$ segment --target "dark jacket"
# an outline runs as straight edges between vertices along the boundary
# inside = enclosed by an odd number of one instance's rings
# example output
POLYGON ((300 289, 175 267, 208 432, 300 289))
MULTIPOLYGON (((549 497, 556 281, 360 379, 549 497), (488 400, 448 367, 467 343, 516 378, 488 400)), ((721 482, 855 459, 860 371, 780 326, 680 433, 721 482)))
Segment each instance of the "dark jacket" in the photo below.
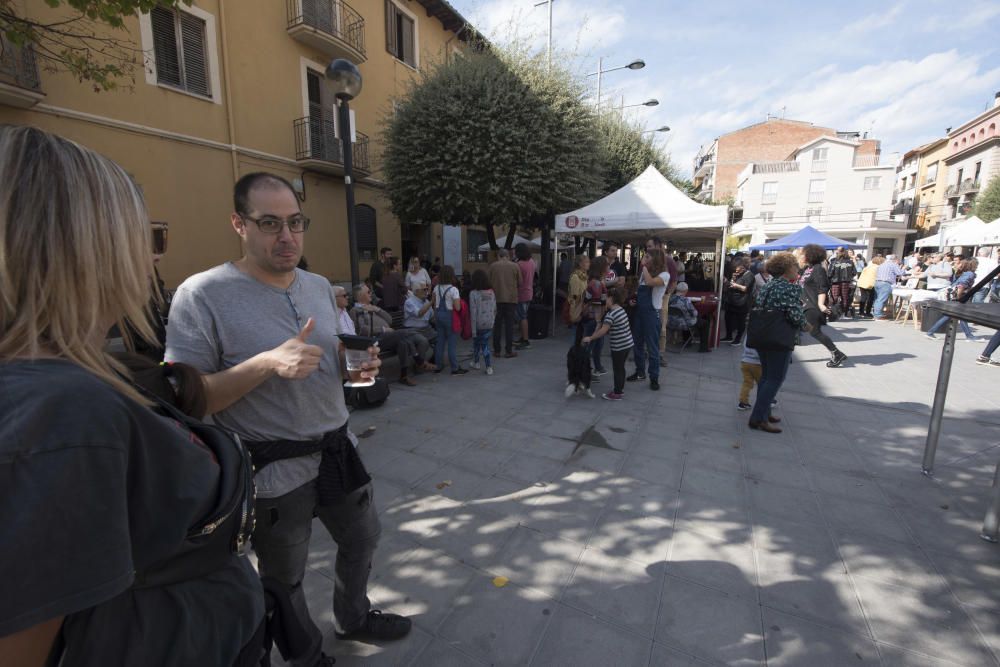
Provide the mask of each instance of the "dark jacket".
POLYGON ((834 257, 829 262, 829 278, 832 283, 841 283, 853 281, 856 275, 856 268, 853 261, 848 257, 840 258, 834 257))

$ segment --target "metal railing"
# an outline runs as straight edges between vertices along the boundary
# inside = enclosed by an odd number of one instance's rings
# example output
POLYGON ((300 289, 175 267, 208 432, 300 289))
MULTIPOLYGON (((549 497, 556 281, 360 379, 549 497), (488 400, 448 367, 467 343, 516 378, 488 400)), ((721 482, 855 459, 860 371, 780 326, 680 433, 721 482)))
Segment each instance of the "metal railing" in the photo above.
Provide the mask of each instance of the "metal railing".
POLYGON ((753 174, 762 173, 766 174, 775 173, 780 173, 797 172, 801 169, 798 161, 777 161, 773 162, 753 163, 753 174))
POLYGON ((959 185, 955 184, 956 185, 951 185, 946 188, 945 193, 945 197, 957 197, 959 194, 959 185))
POLYGON ((31 46, 18 47, 11 43, 7 38, 0 35, 0 81, 33 91, 40 91, 41 86, 35 54, 31 46))
MULTIPOLYGON (((332 120, 315 117, 305 117, 292 121, 295 140, 295 154, 297 160, 318 160, 343 165, 342 141, 336 134, 336 125, 332 120)), ((356 132, 356 140, 353 145, 353 169, 368 172, 372 171, 369 149, 370 137, 360 132, 356 132)))
POLYGON ((341 0, 286 0, 288 28, 292 28, 298 25, 306 25, 345 42, 364 55, 365 51, 364 29, 365 19, 349 5, 341 0))
POLYGON ((980 182, 977 180, 969 178, 971 179, 964 179, 958 187, 958 191, 962 194, 970 192, 977 192, 980 187, 980 182))
POLYGON ((880 161, 880 155, 866 155, 864 156, 859 156, 854 158, 853 163, 853 168, 858 168, 882 166, 890 166, 888 165, 883 165, 880 161))

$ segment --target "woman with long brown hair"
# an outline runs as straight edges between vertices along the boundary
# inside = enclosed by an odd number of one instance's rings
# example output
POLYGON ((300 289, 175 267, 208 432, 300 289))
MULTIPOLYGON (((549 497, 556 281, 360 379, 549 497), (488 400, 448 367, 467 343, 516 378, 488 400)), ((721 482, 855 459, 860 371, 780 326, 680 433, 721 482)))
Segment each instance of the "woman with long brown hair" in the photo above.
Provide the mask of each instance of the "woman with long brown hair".
POLYGON ((147 310, 153 269, 150 225, 140 191, 119 165, 72 142, 34 128, 0 126, 0 387, 0 512, 4 517, 0 568, 8 585, 0 599, 0 657, 14 665, 43 665, 47 658, 66 667, 82 665, 233 665, 259 661, 264 602, 260 581, 250 563, 227 546, 209 562, 196 558, 177 568, 179 555, 190 556, 192 529, 205 529, 202 539, 212 543, 217 500, 241 473, 184 424, 182 415, 165 418, 152 409, 155 403, 128 381, 126 369, 104 353, 104 336, 113 324, 129 321, 139 336, 155 345, 147 310))

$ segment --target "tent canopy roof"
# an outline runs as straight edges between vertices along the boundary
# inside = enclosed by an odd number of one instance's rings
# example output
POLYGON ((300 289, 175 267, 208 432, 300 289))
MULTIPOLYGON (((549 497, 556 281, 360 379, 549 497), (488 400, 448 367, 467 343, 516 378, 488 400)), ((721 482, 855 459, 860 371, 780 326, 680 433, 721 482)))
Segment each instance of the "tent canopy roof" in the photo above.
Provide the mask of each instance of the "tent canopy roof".
POLYGON ((657 234, 678 248, 714 251, 716 241, 721 238, 727 223, 727 207, 706 205, 695 202, 669 182, 654 166, 650 165, 644 172, 627 185, 595 202, 571 212, 557 215, 555 228, 556 234, 571 234, 632 241, 645 239, 657 234))
POLYGON ((858 249, 866 248, 866 245, 853 243, 831 236, 820 231, 809 225, 805 225, 798 231, 766 244, 758 245, 751 245, 751 250, 772 251, 784 250, 801 247, 810 244, 816 244, 828 249, 835 249, 839 247, 858 249))
POLYGON ((972 216, 951 227, 946 228, 943 232, 944 240, 943 245, 948 246, 974 246, 979 245, 985 242, 988 232, 986 223, 976 216, 972 216))

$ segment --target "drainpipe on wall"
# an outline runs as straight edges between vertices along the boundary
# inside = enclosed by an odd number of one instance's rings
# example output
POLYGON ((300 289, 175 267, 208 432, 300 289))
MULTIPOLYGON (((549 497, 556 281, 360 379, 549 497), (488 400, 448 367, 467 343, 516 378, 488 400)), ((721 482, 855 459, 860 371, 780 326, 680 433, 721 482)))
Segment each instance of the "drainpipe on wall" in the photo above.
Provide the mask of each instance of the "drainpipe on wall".
POLYGON ((219 18, 224 75, 222 80, 225 93, 225 99, 227 126, 233 182, 234 187, 239 178, 239 167, 233 110, 231 87, 230 67, 228 49, 227 26, 225 11, 225 0, 218 0, 219 10, 219 18))

